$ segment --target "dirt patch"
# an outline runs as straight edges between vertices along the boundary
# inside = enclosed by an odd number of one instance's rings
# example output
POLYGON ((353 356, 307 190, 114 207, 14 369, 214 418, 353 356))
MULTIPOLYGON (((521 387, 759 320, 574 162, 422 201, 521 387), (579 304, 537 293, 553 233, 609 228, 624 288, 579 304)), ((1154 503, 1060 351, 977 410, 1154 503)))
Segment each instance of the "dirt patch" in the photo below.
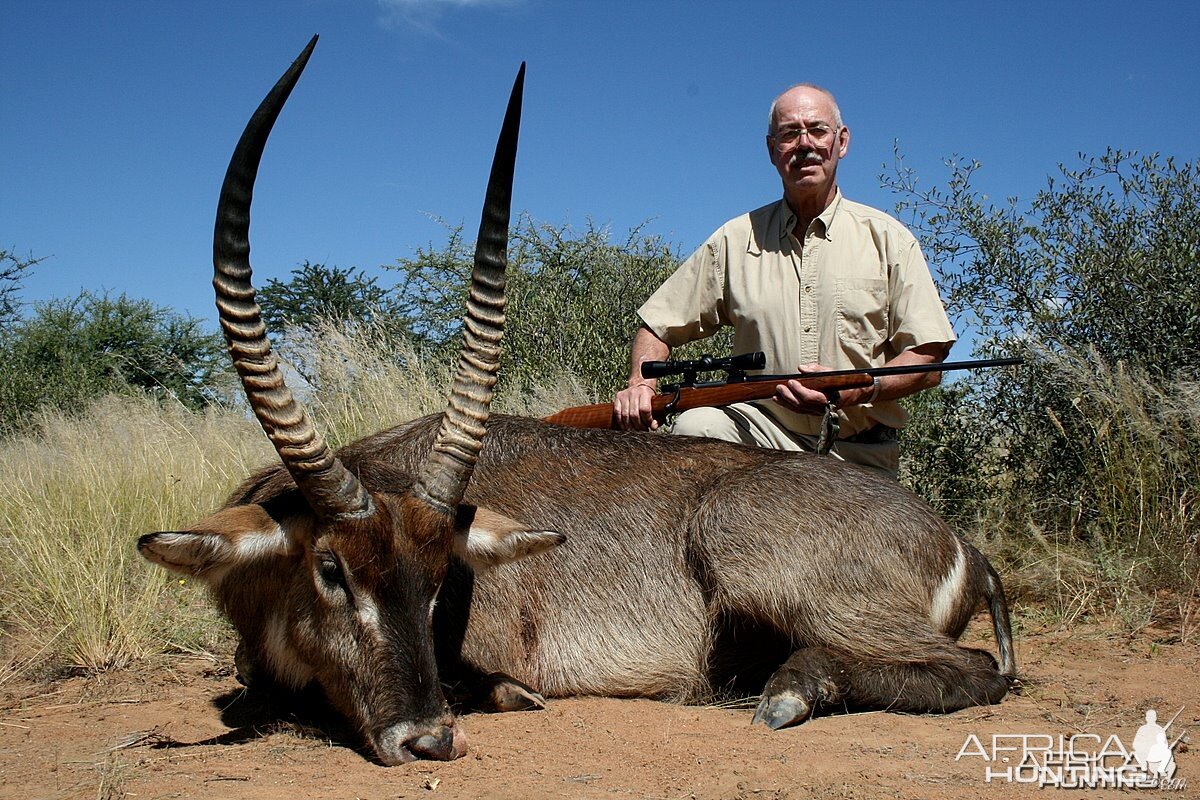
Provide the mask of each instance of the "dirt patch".
MULTIPOLYGON (((1024 693, 996 705, 943 716, 913 716, 880 712, 826 715, 790 730, 772 732, 751 724, 748 708, 685 707, 640 700, 581 699, 553 700, 546 711, 465 717, 471 752, 459 761, 383 768, 366 759, 336 726, 250 708, 226 665, 198 659, 175 659, 166 668, 44 684, 8 684, 0 689, 0 798, 430 798, 726 798, 774 800, 789 798, 892 798, 1047 797, 1047 790, 984 780, 986 765, 978 755, 954 759, 972 733, 985 745, 997 734, 1115 734, 1128 746, 1150 707, 1165 721, 1183 707, 1169 732, 1200 731, 1200 645, 1182 645, 1162 631, 1146 630, 1133 637, 1088 629, 1018 636, 1018 655, 1026 683, 1024 693)), ((1184 741, 1175 747, 1176 774, 1190 785, 1168 796, 1200 796, 1200 762, 1184 741)), ((974 644, 991 646, 981 634, 966 637, 974 644)))

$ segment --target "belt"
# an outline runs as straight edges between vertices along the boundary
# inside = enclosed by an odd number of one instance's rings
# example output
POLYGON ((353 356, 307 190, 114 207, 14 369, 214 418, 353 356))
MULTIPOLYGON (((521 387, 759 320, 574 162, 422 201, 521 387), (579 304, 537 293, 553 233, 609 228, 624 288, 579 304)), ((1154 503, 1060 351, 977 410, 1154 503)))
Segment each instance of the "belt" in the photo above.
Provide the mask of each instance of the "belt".
POLYGON ((885 425, 881 423, 877 423, 872 427, 841 440, 846 442, 860 444, 875 444, 898 441, 899 430, 885 425))

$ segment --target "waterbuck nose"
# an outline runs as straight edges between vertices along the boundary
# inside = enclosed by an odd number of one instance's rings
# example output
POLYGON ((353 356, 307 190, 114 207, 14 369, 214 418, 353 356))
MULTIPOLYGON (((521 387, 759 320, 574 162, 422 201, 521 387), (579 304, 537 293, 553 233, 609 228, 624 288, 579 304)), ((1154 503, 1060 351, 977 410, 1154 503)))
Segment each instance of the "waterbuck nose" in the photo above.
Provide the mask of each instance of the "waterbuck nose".
POLYGON ((412 753, 421 758, 436 760, 452 760, 464 754, 456 750, 454 734, 450 727, 440 726, 433 731, 423 735, 406 744, 412 753))
POLYGON ((465 734, 456 722, 452 726, 438 725, 422 729, 411 723, 404 723, 387 727, 375 740, 375 749, 381 761, 388 767, 408 763, 416 759, 451 760, 461 757, 467 752, 467 743, 465 734))

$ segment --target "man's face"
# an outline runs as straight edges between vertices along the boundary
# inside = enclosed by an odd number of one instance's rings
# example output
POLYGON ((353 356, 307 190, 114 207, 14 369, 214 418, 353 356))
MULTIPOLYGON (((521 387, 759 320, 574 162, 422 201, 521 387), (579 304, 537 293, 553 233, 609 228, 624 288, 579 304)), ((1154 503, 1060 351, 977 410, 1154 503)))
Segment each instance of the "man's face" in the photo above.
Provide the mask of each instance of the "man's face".
POLYGON ((833 106, 826 93, 807 87, 798 87, 782 95, 776 104, 774 134, 767 137, 767 145, 771 159, 782 179, 786 195, 794 198, 827 194, 833 188, 838 160, 848 152, 849 132, 846 127, 836 128, 833 106), (809 134, 794 136, 798 129, 807 129, 809 134))

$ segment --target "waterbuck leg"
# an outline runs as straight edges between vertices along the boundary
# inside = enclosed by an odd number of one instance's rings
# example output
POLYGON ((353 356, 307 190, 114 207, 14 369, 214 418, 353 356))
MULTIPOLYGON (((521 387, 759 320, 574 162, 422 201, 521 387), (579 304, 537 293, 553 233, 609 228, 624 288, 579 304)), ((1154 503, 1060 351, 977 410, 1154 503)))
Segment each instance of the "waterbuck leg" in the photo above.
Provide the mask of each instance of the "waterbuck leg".
POLYGON ((774 730, 807 720, 820 705, 841 702, 850 686, 846 665, 840 657, 823 648, 812 647, 797 650, 769 679, 763 692, 763 697, 752 720, 752 724, 763 723, 774 730))
POLYGON ((433 623, 438 672, 455 704, 474 711, 495 712, 538 710, 545 708, 546 701, 540 693, 515 678, 500 672, 486 672, 463 658, 462 652, 475 586, 474 572, 463 562, 455 560, 450 565, 434 609, 433 623))
POLYGON ((488 712, 499 712, 541 710, 545 708, 546 702, 543 696, 527 685, 505 674, 497 672, 483 677, 479 685, 475 689, 469 703, 476 710, 488 712))
POLYGON ((901 663, 852 661, 824 648, 807 648, 796 651, 768 681, 753 721, 775 729, 805 721, 823 704, 844 704, 848 707, 877 709, 916 713, 946 713, 971 706, 998 703, 1008 690, 1008 681, 998 670, 994 658, 985 651, 949 645, 925 661, 901 663))
POLYGON ((442 684, 453 705, 463 711, 472 711, 489 713, 540 710, 545 708, 546 700, 540 693, 526 684, 502 672, 486 673, 467 664, 460 664, 454 677, 442 684))
POLYGON ((915 713, 947 713, 972 706, 998 703, 1009 689, 1008 679, 999 672, 995 659, 986 651, 955 646, 922 663, 880 664, 860 664, 851 669, 851 688, 846 701, 856 706, 915 713))

